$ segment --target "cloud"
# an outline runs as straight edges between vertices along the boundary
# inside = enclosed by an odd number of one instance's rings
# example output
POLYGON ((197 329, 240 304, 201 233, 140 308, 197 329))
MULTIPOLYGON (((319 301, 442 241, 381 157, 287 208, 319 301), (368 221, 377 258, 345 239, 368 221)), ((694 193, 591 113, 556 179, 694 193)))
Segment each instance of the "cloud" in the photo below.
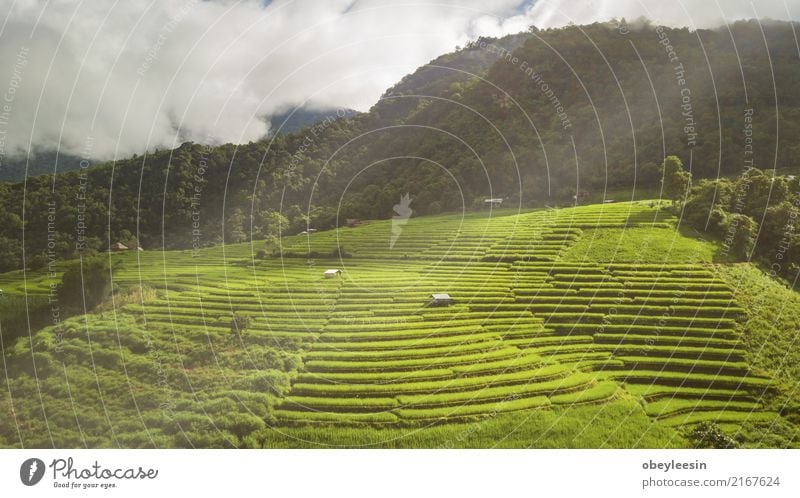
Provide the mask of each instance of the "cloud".
MULTIPOLYGON (((415 0, 407 2, 380 0, 213 1, 194 0, 93 2, 48 2, 44 0, 18 0, 0 20, 0 149, 0 156, 26 152, 30 148, 62 151, 95 160, 129 156, 142 151, 175 146, 186 139, 204 143, 245 142, 261 138, 268 132, 267 117, 298 105, 368 109, 386 88, 428 61, 479 35, 497 36, 526 29, 531 24, 545 26, 605 20, 610 17, 647 15, 667 24, 706 26, 727 19, 756 16, 749 1, 725 1, 723 7, 709 0, 667 4, 661 1, 525 2, 518 0, 415 0)), ((778 19, 796 16, 798 0, 787 2, 757 2, 757 14, 778 19)))
POLYGON ((691 28, 702 28, 713 27, 740 19, 765 18, 780 20, 796 20, 800 14, 800 2, 796 0, 677 0, 673 1, 653 0, 592 0, 580 1, 558 0, 552 1, 540 0, 526 12, 525 16, 538 26, 543 27, 563 26, 569 22, 583 24, 615 17, 625 17, 630 20, 642 16, 646 17, 659 24, 670 26, 687 26, 691 28))

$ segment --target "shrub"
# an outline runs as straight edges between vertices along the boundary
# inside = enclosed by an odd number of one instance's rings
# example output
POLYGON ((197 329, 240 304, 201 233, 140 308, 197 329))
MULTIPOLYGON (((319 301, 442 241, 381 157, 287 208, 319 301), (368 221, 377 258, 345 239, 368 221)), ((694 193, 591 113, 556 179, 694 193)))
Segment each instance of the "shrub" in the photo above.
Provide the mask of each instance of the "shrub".
POLYGON ((231 332, 235 334, 243 332, 250 327, 251 323, 251 317, 246 315, 242 315, 234 312, 231 319, 231 332))
POLYGON ((706 421, 697 425, 690 435, 691 440, 693 441, 696 448, 715 449, 730 449, 738 447, 738 442, 723 432, 719 426, 715 423, 706 421))
POLYGON ((5 340, 26 335, 49 323, 52 319, 50 312, 50 306, 46 297, 42 296, 0 296, 0 317, 2 317, 2 335, 5 340))
POLYGON ((262 419, 247 413, 235 413, 225 416, 219 425, 232 433, 241 439, 250 434, 261 429, 265 428, 265 423, 262 419))
POLYGON ((109 294, 111 290, 111 275, 108 263, 105 258, 91 258, 71 264, 63 274, 61 286, 59 290, 59 299, 64 305, 89 310, 101 303, 109 294))
POLYGON ((250 391, 261 392, 278 395, 282 395, 289 391, 290 383, 289 378, 286 373, 276 370, 264 370, 253 373, 247 376, 236 383, 235 387, 250 391))
POLYGON ((39 254, 30 258, 28 262, 28 268, 31 270, 39 270, 47 266, 47 259, 43 254, 39 254))
POLYGON ((744 214, 734 213, 729 218, 726 228, 726 235, 724 241, 724 245, 736 256, 747 259, 754 248, 758 229, 757 223, 750 217, 744 214))

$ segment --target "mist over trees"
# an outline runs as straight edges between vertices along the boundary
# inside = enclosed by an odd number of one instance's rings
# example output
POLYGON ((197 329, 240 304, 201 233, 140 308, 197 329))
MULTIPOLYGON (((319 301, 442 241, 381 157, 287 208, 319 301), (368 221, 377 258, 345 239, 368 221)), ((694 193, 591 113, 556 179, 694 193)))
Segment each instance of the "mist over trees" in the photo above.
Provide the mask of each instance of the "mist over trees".
MULTIPOLYGON (((484 38, 438 58, 389 89, 369 113, 327 119, 293 133, 246 144, 213 146, 186 143, 174 150, 151 153, 76 171, 28 178, 26 183, 0 183, 0 272, 108 249, 115 242, 134 238, 146 249, 187 249, 266 238, 273 246, 278 232, 292 235, 308 228, 327 229, 350 219, 389 218, 400 195, 410 192, 418 215, 475 208, 487 197, 504 197, 508 205, 537 206, 570 203, 577 189, 597 193, 631 188, 665 188, 664 195, 673 199, 686 177, 664 177, 660 166, 667 155, 679 159, 693 183, 686 214, 712 203, 710 228, 729 223, 720 204, 728 180, 707 185, 702 179, 733 177, 754 166, 766 170, 797 167, 800 130, 800 64, 790 23, 749 21, 711 30, 676 29, 620 22, 537 30, 498 39, 484 38)), ((740 212, 761 224, 757 209, 786 214, 787 205, 772 192, 767 206, 756 200, 740 212)), ((753 177, 751 189, 761 188, 761 179, 753 177)))

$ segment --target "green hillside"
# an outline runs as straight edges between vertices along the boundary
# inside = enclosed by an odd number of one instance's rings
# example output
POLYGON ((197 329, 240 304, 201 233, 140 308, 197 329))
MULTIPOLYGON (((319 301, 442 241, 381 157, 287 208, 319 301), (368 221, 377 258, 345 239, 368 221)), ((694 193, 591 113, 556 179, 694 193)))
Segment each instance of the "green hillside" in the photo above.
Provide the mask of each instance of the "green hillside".
MULTIPOLYGON (((263 243, 226 245, 197 251, 151 251, 110 254, 114 292, 98 309, 2 345, 8 389, 0 390, 0 446, 49 447, 285 447, 331 445, 409 447, 685 447, 700 444, 694 431, 699 422, 710 422, 743 446, 798 446, 798 373, 789 351, 785 368, 775 364, 784 347, 791 351, 797 331, 789 327, 800 309, 798 294, 784 288, 788 318, 768 331, 757 324, 772 312, 753 303, 782 287, 753 266, 730 263, 715 244, 675 229, 677 221, 659 200, 520 211, 510 209, 368 222, 355 227, 284 237, 273 255, 258 254, 263 243), (431 293, 449 293, 455 302, 449 306, 431 306, 431 293), (339 277, 324 278, 325 269, 341 269, 339 277)), ((1 299, 44 299, 61 274, 29 271, 0 274, 1 299)))

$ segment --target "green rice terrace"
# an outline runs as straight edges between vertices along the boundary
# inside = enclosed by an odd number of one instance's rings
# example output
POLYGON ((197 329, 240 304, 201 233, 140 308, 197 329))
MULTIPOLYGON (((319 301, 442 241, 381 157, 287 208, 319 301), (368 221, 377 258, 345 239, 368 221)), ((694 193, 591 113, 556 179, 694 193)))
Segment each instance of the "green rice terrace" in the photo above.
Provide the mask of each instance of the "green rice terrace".
MULTIPOLYGON (((367 221, 356 227, 284 237, 276 254, 255 258, 264 243, 221 246, 199 251, 113 253, 113 295, 91 314, 74 317, 3 346, 6 387, 0 391, 0 446, 136 447, 299 447, 314 446, 455 447, 693 447, 692 431, 700 422, 711 422, 744 446, 798 446, 797 296, 748 263, 729 263, 714 243, 676 229, 677 220, 656 200, 521 212, 509 210, 413 218, 392 230, 393 220, 367 221), (433 293, 448 293, 453 303, 431 303, 433 293), (322 275, 328 269, 342 270, 331 279, 322 275), (776 323, 786 323, 787 330, 769 329, 776 323)), ((54 276, 30 271, 0 275, 4 298, 47 296, 54 276)))

